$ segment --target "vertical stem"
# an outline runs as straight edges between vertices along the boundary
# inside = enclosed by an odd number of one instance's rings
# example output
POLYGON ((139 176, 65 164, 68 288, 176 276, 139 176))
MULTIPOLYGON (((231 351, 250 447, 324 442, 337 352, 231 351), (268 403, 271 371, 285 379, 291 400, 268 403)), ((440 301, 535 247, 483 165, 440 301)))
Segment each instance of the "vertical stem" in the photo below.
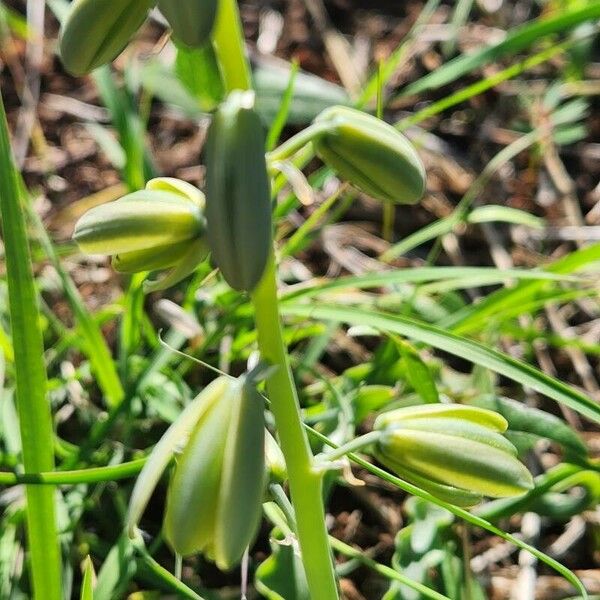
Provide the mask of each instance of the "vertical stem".
POLYGON ((278 368, 266 383, 283 453, 285 457, 288 473, 291 497, 297 521, 297 532, 312 600, 334 600, 339 598, 325 523, 325 517, 322 496, 322 476, 315 470, 313 457, 300 417, 300 408, 287 354, 283 339, 278 307, 274 260, 272 257, 263 278, 253 293, 258 340, 262 359, 278 368))
POLYGON ((245 38, 237 4, 237 0, 220 0, 217 18, 213 35, 213 41, 220 66, 225 88, 228 92, 236 89, 243 90, 248 90, 252 88, 251 72, 245 53, 245 38))
MULTIPOLYGON (((261 359, 278 368, 267 382, 267 386, 278 433, 286 463, 292 501, 296 516, 298 537, 309 587, 311 600, 337 600, 339 596, 325 522, 325 516, 322 495, 322 476, 315 470, 312 453, 305 434, 300 416, 300 408, 282 334, 278 305, 275 262, 272 256, 261 281, 252 294, 261 359)), ((252 89, 250 68, 245 53, 243 31, 236 0, 221 0, 213 40, 227 93, 237 89, 245 90, 252 89)))
MULTIPOLYGON (((16 395, 21 439, 24 474, 50 471, 54 470, 54 456, 52 419, 47 394, 47 383, 43 352, 43 342, 39 324, 39 312, 26 229, 25 212, 22 207, 17 175, 12 157, 4 106, 0 95, 0 204, 9 296, 9 305, 16 378, 16 395)), ((56 524, 55 487, 28 485, 26 489, 27 511, 27 529, 31 562, 32 595, 34 599, 61 600, 61 562, 56 524)))

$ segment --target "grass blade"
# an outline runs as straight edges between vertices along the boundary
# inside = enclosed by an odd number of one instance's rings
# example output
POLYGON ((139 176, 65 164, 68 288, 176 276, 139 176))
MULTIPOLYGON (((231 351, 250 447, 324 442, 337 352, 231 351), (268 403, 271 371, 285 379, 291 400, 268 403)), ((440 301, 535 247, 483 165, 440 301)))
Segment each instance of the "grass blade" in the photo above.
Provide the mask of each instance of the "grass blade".
POLYGON ((124 391, 119 378, 108 346, 99 326, 89 313, 79 293, 70 276, 63 267, 53 245, 38 216, 34 211, 30 210, 30 217, 36 228, 38 237, 46 255, 52 264, 60 279, 64 293, 75 316, 83 339, 83 346, 91 364, 101 390, 108 406, 113 407, 119 404, 124 398, 124 391))
POLYGON ((395 333, 424 343, 491 370, 559 402, 595 421, 600 423, 600 406, 585 395, 575 389, 527 364, 472 340, 458 336, 428 324, 399 316, 357 308, 350 308, 338 305, 295 305, 284 304, 282 308, 285 314, 325 320, 340 321, 353 325, 366 325, 382 331, 395 333))
POLYGON ((497 60, 504 56, 514 54, 528 47, 540 39, 550 34, 563 32, 573 28, 579 24, 586 21, 600 18, 600 3, 591 3, 587 7, 567 12, 559 11, 559 15, 541 20, 536 20, 516 29, 501 42, 495 45, 467 55, 459 57, 447 63, 442 67, 415 82, 404 89, 402 95, 414 95, 432 89, 439 88, 484 65, 497 60))
MULTIPOLYGON (((43 352, 43 341, 39 323, 39 312, 26 229, 25 216, 20 197, 17 173, 13 164, 8 128, 3 101, 0 96, 0 204, 9 296, 9 306, 15 365, 17 403, 21 436, 23 465, 25 472, 53 471, 54 465, 52 416, 47 396, 47 383, 43 352)), ((27 485, 27 524, 34 597, 46 600, 60 600, 62 595, 61 586, 61 563, 56 524, 55 489, 27 485)))

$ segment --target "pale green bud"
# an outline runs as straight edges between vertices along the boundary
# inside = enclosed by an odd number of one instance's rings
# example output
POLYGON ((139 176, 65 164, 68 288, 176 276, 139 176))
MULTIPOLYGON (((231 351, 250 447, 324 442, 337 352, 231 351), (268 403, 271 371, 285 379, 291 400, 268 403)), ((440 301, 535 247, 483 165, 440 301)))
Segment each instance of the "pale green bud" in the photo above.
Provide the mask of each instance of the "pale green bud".
POLYGON ((265 480, 264 402, 252 383, 242 376, 236 380, 223 377, 219 380, 220 390, 218 394, 210 394, 205 409, 197 421, 175 469, 169 488, 164 525, 165 537, 176 552, 184 556, 201 551, 223 570, 229 570, 239 562, 246 548, 252 543, 259 525, 265 480))
POLYGON ((492 411, 469 406, 436 404, 400 409, 382 415, 375 421, 375 429, 385 432, 377 443, 374 453, 377 459, 401 477, 446 501, 463 506, 470 506, 479 502, 483 496, 504 497, 523 494, 534 486, 531 475, 524 465, 518 461, 516 448, 502 435, 508 424, 502 416, 492 411))
POLYGON ((178 282, 194 270, 207 256, 209 251, 205 239, 204 197, 200 191, 185 182, 165 178, 150 181, 146 189, 132 193, 116 201, 98 206, 85 213, 76 224, 73 238, 84 252, 95 254, 108 254, 113 256, 113 265, 116 270, 127 273, 171 269, 164 278, 147 284, 147 291, 162 289, 178 282))
POLYGON ((206 182, 208 238, 213 258, 229 285, 237 290, 252 291, 263 275, 272 247, 272 227, 270 186, 265 157, 265 135, 260 118, 254 109, 254 92, 233 91, 215 113, 208 134, 206 145, 206 182))
POLYGON ((125 47, 132 36, 145 20, 151 7, 155 4, 155 0, 75 0, 71 6, 69 15, 63 25, 60 38, 60 53, 65 68, 74 75, 83 75, 113 60, 125 47))
POLYGON ((410 142, 392 126, 375 117, 355 109, 341 106, 334 106, 323 111, 315 120, 315 125, 330 125, 316 136, 313 142, 317 155, 343 179, 373 198, 399 204, 415 204, 424 194, 426 178, 424 166, 410 142))
POLYGON ((159 0, 158 6, 172 28, 175 39, 190 47, 198 48, 206 44, 210 37, 216 19, 218 4, 218 0, 159 0))

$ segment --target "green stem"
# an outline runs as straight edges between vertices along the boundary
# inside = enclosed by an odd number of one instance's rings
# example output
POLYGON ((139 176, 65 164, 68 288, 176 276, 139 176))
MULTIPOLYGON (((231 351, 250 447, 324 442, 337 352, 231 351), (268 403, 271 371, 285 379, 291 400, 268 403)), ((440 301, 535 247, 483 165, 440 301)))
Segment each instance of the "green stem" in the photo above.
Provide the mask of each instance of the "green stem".
POLYGON ((0 485, 15 485, 19 484, 38 485, 72 485, 97 483, 120 480, 135 477, 142 469, 147 460, 145 457, 137 460, 116 465, 69 471, 56 471, 18 474, 14 473, 0 473, 0 485))
POLYGON ((304 147, 332 130, 332 126, 331 122, 316 122, 301 131, 267 154, 267 159, 268 163, 289 159, 304 147))
MULTIPOLYGON (((258 341, 262 359, 278 368, 266 383, 288 472, 290 491, 297 519, 297 533, 312 600, 337 600, 338 594, 331 552, 328 541, 322 495, 322 474, 315 470, 313 457, 300 416, 300 408, 283 339, 278 306, 275 262, 272 256, 262 279, 253 294, 258 341)), ((247 90, 252 88, 250 70, 244 49, 244 37, 236 0, 221 0, 218 18, 213 37, 214 46, 222 69, 222 75, 227 92, 237 89, 247 90)))
MULTIPOLYGON (((47 383, 43 352, 43 341, 39 323, 39 310, 33 274, 23 206, 19 191, 18 178, 12 158, 8 129, 3 102, 0 95, 0 210, 4 242, 12 336, 14 351, 17 407, 21 437, 23 468, 26 473, 54 470, 54 451, 52 417, 47 394, 47 383)), ((31 563, 31 576, 33 587, 33 599, 60 600, 62 596, 61 583, 61 561, 56 522, 55 489, 46 487, 26 486, 27 513, 27 530, 31 563)))
POLYGON ((385 432, 376 430, 378 431, 373 431, 354 439, 343 445, 327 453, 323 453, 319 458, 321 458, 325 461, 334 461, 344 457, 350 453, 356 452, 379 441, 385 432))
POLYGON ((251 71, 245 53, 243 29, 236 0, 220 0, 218 14, 213 35, 213 41, 220 66, 224 84, 227 91, 252 89, 251 71))
POLYGON ((272 257, 261 281, 255 290, 252 297, 258 334, 258 341, 262 359, 278 368, 266 383, 279 437, 288 472, 290 491, 297 522, 297 533, 312 600, 334 600, 338 598, 337 588, 326 527, 322 493, 322 474, 315 469, 313 456, 300 417, 300 407, 283 338, 279 314, 274 261, 272 257))

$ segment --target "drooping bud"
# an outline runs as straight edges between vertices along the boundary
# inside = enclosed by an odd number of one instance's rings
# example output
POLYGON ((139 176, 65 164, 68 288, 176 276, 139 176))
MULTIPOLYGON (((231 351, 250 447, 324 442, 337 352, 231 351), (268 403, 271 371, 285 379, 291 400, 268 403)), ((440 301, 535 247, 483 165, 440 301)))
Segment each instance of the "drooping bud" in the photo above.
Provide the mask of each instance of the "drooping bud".
POLYGON ((92 254, 108 254, 113 256, 113 267, 118 271, 128 273, 172 269, 164 278, 146 285, 149 292, 175 284, 193 271, 208 254, 205 238, 204 198, 200 191, 185 182, 165 178, 150 181, 145 190, 129 194, 117 201, 97 206, 83 215, 76 225, 73 237, 83 251, 92 254))
POLYGON ((218 0, 159 0, 158 7, 171 26, 175 39, 192 48, 198 48, 204 46, 208 41, 216 19, 218 4, 218 0))
POLYGON ((229 285, 237 290, 252 291, 263 276, 272 247, 272 228, 270 186, 265 157, 265 134, 259 117, 254 108, 254 92, 233 91, 213 116, 206 144, 206 187, 207 203, 206 210, 208 239, 213 258, 229 285))
POLYGON ((448 502, 462 506, 476 505, 484 496, 501 497, 520 495, 533 487, 533 481, 530 473, 518 459, 516 449, 502 434, 507 429, 507 422, 501 415, 489 410, 457 405, 438 404, 403 408, 383 414, 375 421, 375 429, 385 432, 374 449, 375 457, 399 476, 448 502))
POLYGON ((245 550, 253 540, 259 524, 265 479, 264 403, 254 386, 243 376, 236 380, 221 377, 221 392, 213 396, 198 420, 178 461, 169 488, 164 525, 165 538, 177 553, 184 555, 202 552, 223 570, 229 570, 239 562, 245 550))
POLYGON ((425 189, 426 176, 424 166, 410 142, 392 126, 375 117, 355 109, 341 106, 334 106, 323 111, 315 120, 315 124, 330 125, 312 141, 317 155, 343 179, 370 196, 379 200, 400 204, 414 204, 421 198, 425 189))
POLYGON ((113 60, 125 47, 129 40, 145 20, 151 7, 155 4, 155 0, 76 0, 71 5, 70 12, 62 28, 60 40, 60 52, 65 69, 74 75, 83 75, 113 60))

